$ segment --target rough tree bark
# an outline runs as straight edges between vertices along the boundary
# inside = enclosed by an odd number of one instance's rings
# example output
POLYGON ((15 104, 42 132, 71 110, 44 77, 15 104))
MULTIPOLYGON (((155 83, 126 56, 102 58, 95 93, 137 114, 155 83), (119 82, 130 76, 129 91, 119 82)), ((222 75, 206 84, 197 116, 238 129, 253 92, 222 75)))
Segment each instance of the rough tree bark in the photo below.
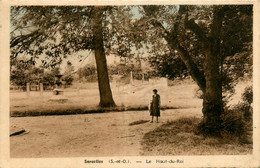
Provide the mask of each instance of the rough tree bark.
POLYGON ((115 106, 115 103, 112 96, 112 92, 110 86, 108 72, 106 59, 104 47, 103 38, 102 16, 103 12, 103 8, 101 7, 95 7, 94 11, 93 12, 94 16, 93 17, 93 36, 94 50, 96 63, 97 67, 98 85, 99 87, 100 101, 99 105, 102 107, 111 107, 115 106))
POLYGON ((205 54, 206 56, 204 64, 204 73, 206 80, 206 91, 204 95, 203 104, 203 114, 204 118, 200 125, 200 127, 204 133, 213 135, 220 136, 221 126, 221 115, 224 111, 223 107, 222 94, 222 83, 221 74, 219 66, 221 61, 220 52, 220 39, 219 37, 221 30, 224 13, 227 10, 226 7, 218 7, 220 8, 215 8, 213 12, 214 12, 213 21, 211 25, 211 31, 208 37, 208 40, 204 40, 206 52, 205 54))
POLYGON ((193 20, 186 21, 186 27, 194 32, 198 37, 201 42, 204 43, 205 56, 204 67, 204 74, 206 82, 206 87, 205 91, 203 95, 203 110, 202 108, 203 115, 203 119, 199 127, 204 134, 211 135, 220 136, 221 126, 221 114, 223 113, 222 88, 222 83, 219 65, 221 60, 219 55, 220 51, 220 41, 219 36, 221 31, 223 16, 226 9, 227 8, 219 6, 221 7, 213 9, 214 14, 212 23, 210 27, 210 32, 207 37, 206 34, 193 20))
POLYGON ((206 90, 203 96, 203 110, 202 108, 203 115, 203 119, 201 123, 200 124, 200 128, 205 134, 209 134, 219 136, 220 134, 219 135, 221 128, 221 122, 220 115, 221 115, 223 111, 222 96, 222 88, 219 71, 219 65, 217 61, 216 60, 216 54, 212 52, 212 49, 209 49, 206 53, 206 59, 205 57, 204 67, 205 71, 204 73, 206 81, 206 90))

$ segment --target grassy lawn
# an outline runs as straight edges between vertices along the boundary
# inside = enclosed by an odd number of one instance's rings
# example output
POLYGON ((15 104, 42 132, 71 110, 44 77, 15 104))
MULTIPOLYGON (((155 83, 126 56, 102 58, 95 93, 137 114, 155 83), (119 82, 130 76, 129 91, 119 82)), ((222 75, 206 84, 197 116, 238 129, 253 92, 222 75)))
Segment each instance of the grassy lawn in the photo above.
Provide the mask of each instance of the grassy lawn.
POLYGON ((221 138, 204 137, 201 135, 195 135, 196 126, 201 119, 193 117, 191 118, 182 118, 172 121, 166 123, 157 128, 152 131, 145 134, 142 141, 143 151, 143 155, 204 155, 235 155, 252 154, 253 147, 252 143, 248 144, 244 144, 240 142, 237 138, 233 137, 220 139, 221 138))
POLYGON ((42 95, 38 92, 30 92, 30 96, 25 92, 10 92, 10 112, 12 117, 23 116, 51 115, 78 114, 93 113, 109 111, 117 111, 140 110, 148 110, 148 105, 152 96, 152 89, 157 88, 161 96, 161 100, 162 104, 160 108, 165 109, 187 108, 196 107, 201 107, 202 103, 202 100, 194 97, 194 92, 197 87, 193 82, 189 82, 184 85, 178 84, 171 86, 167 88, 156 84, 152 85, 144 84, 143 85, 129 86, 122 88, 118 88, 112 85, 113 96, 116 103, 118 107, 112 108, 102 108, 98 107, 99 100, 99 96, 98 89, 95 85, 95 83, 85 84, 90 86, 79 90, 73 88, 64 89, 64 94, 68 99, 68 101, 62 103, 58 102, 49 101, 52 95, 52 91, 44 92, 42 95))

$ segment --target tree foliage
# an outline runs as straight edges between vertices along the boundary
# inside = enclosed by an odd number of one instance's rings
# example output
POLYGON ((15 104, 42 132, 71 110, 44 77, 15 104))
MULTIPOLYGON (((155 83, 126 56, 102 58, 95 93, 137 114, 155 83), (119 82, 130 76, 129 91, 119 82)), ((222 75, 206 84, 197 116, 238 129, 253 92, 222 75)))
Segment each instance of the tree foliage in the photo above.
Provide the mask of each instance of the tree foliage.
MULTIPOLYGON (((27 54, 34 58, 42 59, 42 62, 45 67, 54 66, 62 62, 62 60, 72 53, 83 50, 94 50, 93 41, 94 40, 93 33, 93 25, 94 21, 93 19, 95 6, 13 6, 11 9, 11 39, 10 43, 11 51, 11 60, 21 54, 27 54)), ((108 55, 111 52, 115 52, 121 56, 130 51, 129 43, 126 41, 127 33, 130 34, 125 24, 130 23, 125 20, 130 17, 129 8, 125 7, 108 6, 104 6, 97 9, 102 11, 102 21, 104 46, 108 55)))
POLYGON ((154 67, 154 72, 156 76, 165 77, 172 80, 178 77, 182 79, 189 75, 186 67, 185 65, 179 57, 177 56, 165 54, 165 55, 150 56, 149 61, 152 67, 154 67))
POLYGON ((146 27, 148 29, 145 33, 151 47, 150 55, 151 53, 150 61, 157 71, 159 75, 163 76, 167 75, 171 77, 178 76, 179 72, 175 70, 181 69, 185 72, 186 68, 179 61, 180 59, 179 54, 177 49, 172 48, 168 45, 166 36, 180 45, 187 51, 197 67, 203 72, 203 64, 205 57, 205 39, 211 31, 211 28, 214 11, 219 10, 225 10, 225 15, 222 22, 220 35, 218 35, 219 47, 221 50, 218 57, 223 65, 222 73, 224 82, 222 82, 224 88, 231 89, 228 85, 233 82, 230 81, 243 76, 244 74, 252 72, 252 24, 252 6, 238 6, 233 5, 229 6, 181 6, 177 7, 167 6, 144 6, 143 12, 148 16, 141 18, 138 25, 146 27), (141 25, 144 21, 151 24, 141 25), (171 63, 173 68, 169 71, 171 63), (176 68, 173 67, 174 64, 176 68))
POLYGON ((86 80, 88 82, 96 82, 97 80, 97 75, 96 71, 97 71, 95 66, 93 65, 88 64, 86 65, 85 66, 78 69, 77 71, 78 79, 79 81, 83 81, 86 80))
POLYGON ((54 68, 48 71, 44 72, 44 73, 41 80, 42 80, 42 81, 44 88, 49 89, 53 89, 51 88, 55 87, 56 82, 55 80, 55 76, 59 74, 60 74, 60 70, 57 66, 56 68, 54 68))
POLYGON ((10 81, 11 85, 23 87, 25 87, 27 83, 39 85, 41 83, 43 83, 44 87, 47 88, 53 87, 55 84, 55 75, 59 74, 60 73, 59 68, 55 68, 49 71, 47 71, 42 68, 33 66, 34 65, 28 64, 28 60, 19 60, 15 59, 14 61, 13 59, 13 65, 11 68, 10 77, 10 81))
POLYGON ((13 67, 11 68, 10 77, 10 81, 12 85, 22 86, 26 86, 26 83, 30 83, 39 84, 44 73, 44 70, 40 68, 38 68, 26 63, 28 61, 24 60, 17 60, 17 59, 13 61, 13 67))

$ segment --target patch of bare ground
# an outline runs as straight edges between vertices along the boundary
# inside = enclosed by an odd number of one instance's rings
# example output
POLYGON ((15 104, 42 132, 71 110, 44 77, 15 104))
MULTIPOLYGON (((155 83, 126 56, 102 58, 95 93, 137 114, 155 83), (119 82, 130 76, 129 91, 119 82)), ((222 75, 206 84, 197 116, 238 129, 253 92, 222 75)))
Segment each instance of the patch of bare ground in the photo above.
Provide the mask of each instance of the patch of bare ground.
POLYGON ((199 118, 193 117, 186 118, 180 118, 173 121, 169 121, 157 128, 152 131, 145 134, 141 143, 143 151, 142 155, 148 156, 157 155, 237 155, 252 154, 252 150, 253 146, 252 143, 248 144, 243 144, 235 137, 224 138, 204 137, 201 135, 195 135, 196 127, 200 120, 199 118))
POLYGON ((183 116, 188 117, 196 116, 201 117, 201 108, 192 108, 188 109, 179 109, 161 110, 161 116, 158 123, 145 122, 151 119, 148 110, 142 111, 111 112, 105 113, 82 114, 74 115, 58 115, 48 116, 26 117, 10 117, 10 133, 24 129, 27 133, 10 137, 10 150, 11 158, 31 158, 54 157, 93 157, 116 156, 140 156, 142 152, 141 140, 145 134, 168 122, 168 120, 175 120, 183 116))

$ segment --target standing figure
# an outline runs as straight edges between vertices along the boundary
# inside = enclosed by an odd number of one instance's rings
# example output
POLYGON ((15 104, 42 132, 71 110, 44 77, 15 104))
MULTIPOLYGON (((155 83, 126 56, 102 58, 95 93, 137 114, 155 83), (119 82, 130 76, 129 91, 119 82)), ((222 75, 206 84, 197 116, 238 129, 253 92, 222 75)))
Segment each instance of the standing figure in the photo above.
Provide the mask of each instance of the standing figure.
POLYGON ((152 117, 152 119, 151 124, 153 121, 154 116, 156 116, 157 122, 158 124, 158 117, 160 117, 160 102, 161 104, 160 99, 160 95, 156 93, 158 92, 157 89, 154 89, 153 91, 154 95, 153 93, 152 100, 150 106, 150 114, 152 117))

